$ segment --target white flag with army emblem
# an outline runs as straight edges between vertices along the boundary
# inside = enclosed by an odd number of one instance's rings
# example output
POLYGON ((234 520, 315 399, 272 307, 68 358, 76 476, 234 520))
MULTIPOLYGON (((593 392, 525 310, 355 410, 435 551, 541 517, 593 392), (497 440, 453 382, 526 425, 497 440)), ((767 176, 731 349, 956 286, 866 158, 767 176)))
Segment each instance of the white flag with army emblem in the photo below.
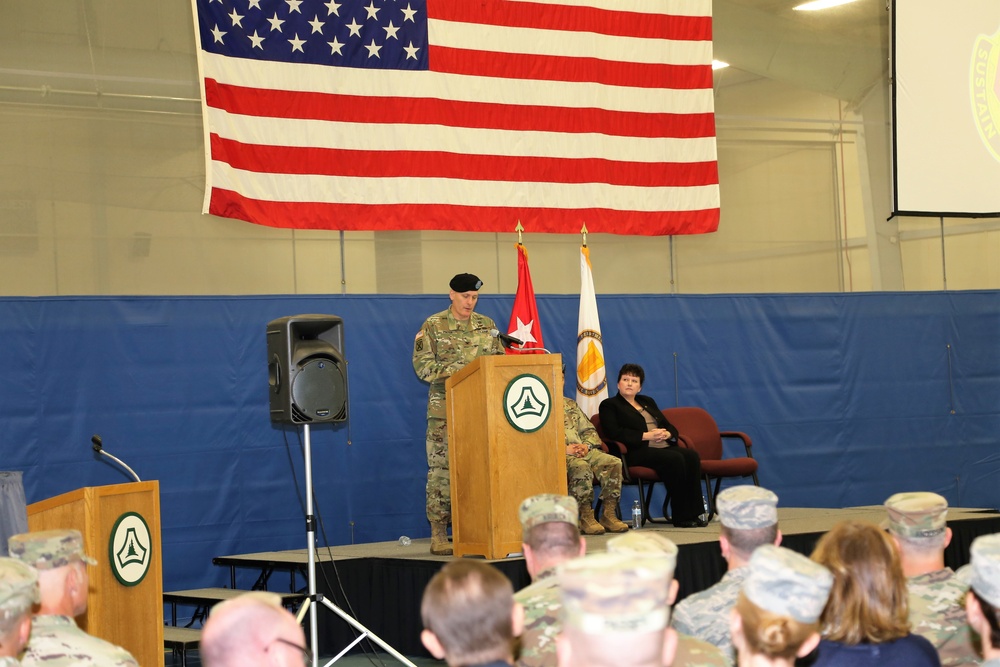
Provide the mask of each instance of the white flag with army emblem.
POLYGON ((584 243, 581 247, 581 284, 578 326, 576 380, 577 391, 576 400, 586 415, 591 416, 597 413, 600 402, 608 397, 604 352, 588 247, 584 243))

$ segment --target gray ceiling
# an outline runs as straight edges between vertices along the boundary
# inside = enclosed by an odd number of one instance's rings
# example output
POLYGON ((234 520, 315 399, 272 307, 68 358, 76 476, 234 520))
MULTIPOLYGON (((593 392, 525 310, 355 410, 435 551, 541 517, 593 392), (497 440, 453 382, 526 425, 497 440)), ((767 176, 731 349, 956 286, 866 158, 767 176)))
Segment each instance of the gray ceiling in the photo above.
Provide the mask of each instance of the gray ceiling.
MULTIPOLYGON (((4 0, 4 21, 0 23, 0 103, 135 109, 197 113, 198 91, 191 6, 186 0, 137 1, 103 0, 4 0)), ((714 0, 714 37, 716 58, 730 63, 732 67, 717 72, 717 87, 739 85, 763 78, 779 81, 855 103, 872 87, 887 75, 888 14, 884 0, 859 0, 843 7, 817 12, 792 11, 799 0, 714 0)))

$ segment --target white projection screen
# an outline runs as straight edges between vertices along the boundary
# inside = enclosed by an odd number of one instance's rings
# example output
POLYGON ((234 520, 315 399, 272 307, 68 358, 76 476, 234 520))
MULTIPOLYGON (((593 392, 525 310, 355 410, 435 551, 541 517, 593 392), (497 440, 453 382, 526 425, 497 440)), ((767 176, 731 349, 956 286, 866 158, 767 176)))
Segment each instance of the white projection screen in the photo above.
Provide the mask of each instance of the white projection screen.
POLYGON ((1000 84, 997 65, 1000 58, 1000 0, 898 0, 893 3, 893 123, 894 204, 895 214, 958 217, 992 217, 1000 214, 1000 84))

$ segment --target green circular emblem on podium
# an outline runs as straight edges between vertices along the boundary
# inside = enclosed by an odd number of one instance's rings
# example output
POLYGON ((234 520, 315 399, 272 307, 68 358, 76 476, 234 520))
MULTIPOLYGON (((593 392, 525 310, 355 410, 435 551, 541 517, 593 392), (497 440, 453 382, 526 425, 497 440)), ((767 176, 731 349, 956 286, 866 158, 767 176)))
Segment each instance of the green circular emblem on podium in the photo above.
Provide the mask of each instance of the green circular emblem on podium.
POLYGON ((113 574, 120 583, 126 586, 137 586, 146 575, 150 568, 152 542, 149 528, 143 517, 135 512, 127 512, 119 517, 113 527, 109 541, 109 561, 113 574))
POLYGON ((535 432, 544 426, 549 418, 552 401, 549 389, 539 377, 532 374, 522 374, 512 379, 508 384, 504 392, 503 401, 504 413, 510 425, 519 431, 527 433, 535 432))

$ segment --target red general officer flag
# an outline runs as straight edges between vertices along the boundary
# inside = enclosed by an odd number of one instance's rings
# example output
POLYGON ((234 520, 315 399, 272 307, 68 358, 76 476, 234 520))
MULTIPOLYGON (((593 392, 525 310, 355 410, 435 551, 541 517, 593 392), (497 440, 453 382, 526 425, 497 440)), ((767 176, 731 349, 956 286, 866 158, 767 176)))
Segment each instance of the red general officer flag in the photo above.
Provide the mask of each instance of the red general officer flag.
MULTIPOLYGON (((522 341, 522 349, 539 348, 544 348, 542 335, 534 292, 529 269, 527 252, 525 247, 521 244, 517 244, 518 258, 518 284, 508 328, 508 334, 522 341)), ((516 348, 508 348, 507 353, 517 353, 516 348)))
POLYGON ((711 0, 192 0, 197 23, 198 61, 202 81, 206 168, 205 212, 274 227, 349 230, 424 229, 505 232, 516 218, 536 232, 575 233, 584 218, 593 232, 652 235, 714 232, 719 222, 719 192, 713 98, 711 0))

